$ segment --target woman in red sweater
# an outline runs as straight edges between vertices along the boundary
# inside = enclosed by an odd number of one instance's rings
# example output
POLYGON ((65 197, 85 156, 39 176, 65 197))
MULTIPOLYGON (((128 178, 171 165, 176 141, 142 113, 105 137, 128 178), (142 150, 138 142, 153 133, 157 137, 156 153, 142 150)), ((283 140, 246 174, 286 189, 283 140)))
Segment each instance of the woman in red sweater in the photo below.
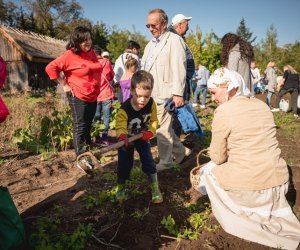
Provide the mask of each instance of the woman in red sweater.
POLYGON ((92 145, 90 132, 97 105, 97 97, 100 92, 100 86, 102 67, 99 63, 96 54, 92 48, 91 32, 89 28, 78 26, 80 27, 75 28, 66 47, 67 51, 47 65, 46 71, 51 80, 57 80, 59 84, 61 84, 68 98, 73 118, 74 129, 73 134, 73 143, 76 155, 78 155, 86 151, 86 146, 92 145), (62 71, 65 77, 64 79, 60 77, 62 71))

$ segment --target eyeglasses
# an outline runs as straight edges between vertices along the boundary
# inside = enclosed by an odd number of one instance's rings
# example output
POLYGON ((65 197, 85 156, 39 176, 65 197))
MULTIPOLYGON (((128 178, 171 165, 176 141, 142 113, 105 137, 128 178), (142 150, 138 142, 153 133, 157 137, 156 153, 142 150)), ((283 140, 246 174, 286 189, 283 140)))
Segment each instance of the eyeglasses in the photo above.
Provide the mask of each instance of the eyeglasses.
POLYGON ((154 29, 155 28, 161 23, 157 23, 159 24, 146 24, 146 26, 149 30, 150 27, 154 29))

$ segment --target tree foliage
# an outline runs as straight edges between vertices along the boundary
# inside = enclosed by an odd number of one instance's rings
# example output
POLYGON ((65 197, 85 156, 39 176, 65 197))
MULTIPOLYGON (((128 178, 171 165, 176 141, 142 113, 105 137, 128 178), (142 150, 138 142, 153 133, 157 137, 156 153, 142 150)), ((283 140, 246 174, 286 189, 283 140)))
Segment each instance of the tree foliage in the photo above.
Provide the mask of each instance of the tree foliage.
POLYGON ((211 72, 212 72, 217 68, 221 66, 220 59, 220 50, 221 52, 220 40, 216 35, 214 32, 212 32, 204 36, 203 35, 201 31, 199 25, 198 27, 197 25, 195 34, 190 32, 186 37, 186 41, 194 56, 196 67, 200 63, 207 67, 207 69, 211 72))
POLYGON ((114 62, 119 56, 119 55, 123 53, 127 46, 129 40, 133 40, 139 43, 141 47, 142 52, 144 48, 147 43, 147 39, 142 35, 138 32, 131 32, 126 29, 124 30, 120 30, 117 26, 113 26, 110 34, 108 37, 109 42, 108 43, 107 48, 110 53, 112 61, 114 62))
POLYGON ((92 34, 93 44, 98 46, 102 51, 106 51, 107 50, 108 38, 109 33, 109 29, 102 21, 101 23, 97 22, 92 28, 92 34))
POLYGON ((242 38, 247 41, 251 44, 256 40, 256 37, 252 38, 253 34, 254 33, 250 32, 249 28, 246 27, 246 23, 244 18, 242 18, 236 32, 236 34, 242 38))
POLYGON ((65 0, 21 0, 29 11, 34 13, 36 24, 36 28, 39 33, 51 36, 55 36, 59 38, 64 38, 69 31, 69 29, 65 27, 69 25, 75 20, 81 19, 82 13, 82 8, 79 3, 74 0, 69 1, 65 0))
POLYGON ((267 30, 265 40, 262 40, 261 43, 257 44, 254 49, 256 62, 261 71, 264 71, 269 61, 273 61, 275 62, 277 67, 279 66, 280 68, 283 54, 285 53, 283 49, 278 47, 277 42, 278 44, 277 35, 277 31, 273 25, 271 25, 267 30))

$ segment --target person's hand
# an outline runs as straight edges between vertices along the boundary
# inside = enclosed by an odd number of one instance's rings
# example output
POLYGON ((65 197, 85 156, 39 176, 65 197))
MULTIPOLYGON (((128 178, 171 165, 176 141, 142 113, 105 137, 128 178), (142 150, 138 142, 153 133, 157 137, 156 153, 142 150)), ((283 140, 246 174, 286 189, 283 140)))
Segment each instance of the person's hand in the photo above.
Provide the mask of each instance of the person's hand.
POLYGON ((153 133, 150 131, 141 131, 142 135, 143 133, 143 138, 142 136, 141 140, 146 141, 150 140, 153 136, 153 133))
POLYGON ((173 100, 176 108, 184 105, 184 101, 183 97, 179 96, 173 96, 173 100))
POLYGON ((118 137, 118 141, 124 141, 124 146, 127 147, 128 147, 128 135, 126 134, 122 134, 118 137))

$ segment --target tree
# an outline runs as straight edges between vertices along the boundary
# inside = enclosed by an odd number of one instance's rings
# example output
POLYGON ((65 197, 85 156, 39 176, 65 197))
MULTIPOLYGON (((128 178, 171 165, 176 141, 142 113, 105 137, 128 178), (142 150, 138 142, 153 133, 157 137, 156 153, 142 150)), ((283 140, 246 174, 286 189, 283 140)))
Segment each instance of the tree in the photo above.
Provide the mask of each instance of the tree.
POLYGON ((7 1, 6 3, 1 0, 0 3, 0 21, 4 24, 10 26, 16 26, 17 20, 18 10, 15 4, 11 1, 7 1))
POLYGON ((196 28, 196 32, 194 34, 192 31, 187 34, 185 39, 187 44, 191 50, 193 54, 196 66, 197 65, 198 65, 201 60, 201 56, 202 48, 203 44, 202 37, 203 36, 199 26, 197 24, 196 28))
POLYGON ((216 35, 214 32, 212 32, 204 36, 203 35, 199 27, 197 25, 195 34, 191 32, 186 36, 186 42, 193 53, 196 66, 197 67, 199 63, 200 63, 207 67, 207 69, 211 72, 212 72, 216 69, 221 66, 220 59, 221 46, 220 45, 220 40, 216 35))
POLYGON ((256 40, 256 37, 252 38, 253 33, 248 30, 250 29, 246 27, 245 19, 243 17, 240 22, 240 24, 238 28, 237 29, 236 34, 242 38, 247 41, 251 44, 256 40))
POLYGON ((133 32, 133 33, 126 29, 124 30, 120 30, 117 26, 113 26, 112 29, 111 33, 108 38, 109 42, 108 43, 107 48, 110 53, 111 58, 113 63, 117 58, 118 58, 120 54, 122 54, 125 50, 127 46, 129 40, 133 40, 139 43, 142 51, 147 43, 146 37, 142 35, 138 32, 133 32))
POLYGON ((34 13, 36 24, 37 32, 54 37, 62 38, 65 37, 69 30, 65 30, 67 26, 75 20, 80 19, 82 12, 82 7, 74 0, 69 1, 65 0, 23 0, 23 2, 26 6, 28 10, 34 13))
POLYGON ((92 26, 92 34, 93 44, 99 46, 102 51, 107 50, 108 38, 109 34, 109 30, 103 22, 99 23, 98 21, 96 24, 92 26))
POLYGON ((0 0, 0 22, 4 22, 5 20, 6 15, 5 12, 6 14, 5 6, 3 2, 3 0, 0 0))
POLYGON ((277 43, 278 43, 277 36, 277 31, 273 24, 267 30, 265 40, 262 40, 261 43, 255 46, 254 50, 256 62, 258 63, 258 67, 260 67, 260 69, 264 71, 269 61, 273 61, 275 62, 277 66, 281 65, 281 61, 284 53, 285 53, 283 49, 282 48, 278 48, 277 43))
POLYGON ((273 24, 267 29, 266 38, 264 42, 263 40, 262 46, 263 60, 266 66, 268 62, 272 60, 273 61, 277 64, 280 59, 281 55, 277 52, 279 52, 277 45, 278 42, 277 37, 277 31, 273 24))
POLYGON ((123 53, 126 48, 129 38, 129 32, 126 30, 120 30, 117 26, 113 26, 112 29, 111 33, 109 36, 109 42, 107 46, 108 51, 110 52, 110 56, 112 61, 113 62, 117 59, 119 55, 123 53))
POLYGON ((136 41, 141 47, 140 52, 140 54, 143 54, 144 49, 148 42, 148 41, 145 36, 141 34, 142 33, 136 31, 135 26, 133 26, 133 32, 129 32, 129 36, 130 40, 136 41))

